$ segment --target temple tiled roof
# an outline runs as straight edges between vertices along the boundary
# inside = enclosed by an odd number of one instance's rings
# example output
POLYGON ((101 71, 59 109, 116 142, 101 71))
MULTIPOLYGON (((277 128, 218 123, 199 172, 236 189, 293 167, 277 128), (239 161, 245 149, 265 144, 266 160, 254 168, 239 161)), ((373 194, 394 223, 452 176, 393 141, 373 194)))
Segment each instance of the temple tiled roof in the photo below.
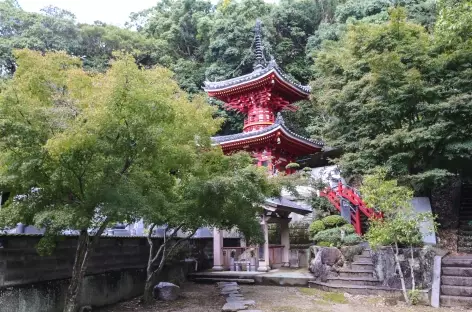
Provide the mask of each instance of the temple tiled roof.
POLYGON ((311 87, 302 85, 295 81, 282 71, 273 58, 268 62, 267 62, 264 55, 264 50, 261 38, 261 22, 258 18, 256 22, 254 44, 255 44, 254 51, 255 56, 254 71, 248 74, 238 77, 216 82, 205 81, 204 91, 209 92, 214 92, 235 86, 241 84, 249 83, 274 73, 278 78, 307 96, 311 92, 311 87))
POLYGON ((282 116, 279 111, 275 123, 271 125, 260 130, 253 131, 249 132, 245 132, 237 134, 221 136, 211 137, 212 141, 215 145, 218 144, 222 144, 233 141, 237 141, 250 138, 264 135, 280 129, 288 135, 293 137, 300 141, 310 145, 315 145, 320 148, 325 144, 321 141, 312 140, 304 137, 293 132, 286 127, 282 116))
POLYGON ((310 93, 311 89, 309 86, 305 86, 298 83, 293 80, 286 74, 282 71, 275 61, 276 60, 270 60, 266 66, 261 68, 257 68, 252 72, 248 74, 234 78, 226 80, 215 82, 205 81, 204 84, 205 84, 204 89, 207 92, 217 91, 221 90, 241 84, 249 83, 257 80, 261 78, 269 75, 273 73, 278 76, 278 78, 284 81, 299 91, 307 95, 310 93))

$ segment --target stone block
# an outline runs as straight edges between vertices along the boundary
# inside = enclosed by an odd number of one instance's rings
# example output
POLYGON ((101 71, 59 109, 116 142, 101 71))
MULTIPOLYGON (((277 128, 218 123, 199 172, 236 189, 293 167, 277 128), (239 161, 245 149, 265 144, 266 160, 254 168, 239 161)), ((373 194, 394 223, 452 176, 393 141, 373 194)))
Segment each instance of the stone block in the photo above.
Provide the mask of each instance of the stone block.
POLYGON ((247 310, 247 306, 242 303, 237 302, 233 302, 231 303, 227 303, 223 306, 222 311, 225 312, 235 312, 243 310, 247 310))
POLYGON ((179 297, 180 293, 180 287, 174 284, 166 282, 160 282, 159 284, 154 287, 154 297, 164 301, 173 301, 177 299, 179 297))

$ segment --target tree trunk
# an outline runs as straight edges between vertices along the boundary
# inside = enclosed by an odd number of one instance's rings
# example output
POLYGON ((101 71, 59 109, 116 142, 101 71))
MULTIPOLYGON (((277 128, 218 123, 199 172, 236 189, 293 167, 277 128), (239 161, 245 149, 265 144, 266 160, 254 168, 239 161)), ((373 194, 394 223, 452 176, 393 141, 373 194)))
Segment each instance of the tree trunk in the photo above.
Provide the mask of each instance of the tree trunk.
POLYGON ((413 266, 414 262, 413 248, 414 247, 410 246, 411 254, 411 258, 410 269, 412 280, 412 291, 415 291, 416 289, 415 281, 414 268, 413 266))
POLYGON ((395 256, 395 261, 397 269, 399 274, 403 292, 404 298, 407 304, 410 305, 410 302, 406 287, 404 276, 404 275, 401 268, 400 262, 398 257, 399 253, 398 244, 399 243, 395 242, 395 249, 396 247, 395 256))
POLYGON ((77 312, 81 306, 79 306, 80 294, 84 278, 87 268, 88 260, 93 248, 98 241, 104 230, 107 224, 107 219, 105 219, 92 239, 88 233, 88 229, 82 229, 79 236, 73 269, 69 286, 67 292, 63 312, 77 312))
POLYGON ((87 230, 82 230, 80 233, 73 268, 70 284, 67 291, 64 308, 63 312, 77 312, 79 308, 79 296, 83 280, 85 274, 86 266, 89 254, 88 246, 89 236, 87 230))
POLYGON ((154 279, 154 275, 148 271, 144 291, 143 298, 143 302, 144 304, 148 304, 152 302, 153 298, 153 293, 154 279))

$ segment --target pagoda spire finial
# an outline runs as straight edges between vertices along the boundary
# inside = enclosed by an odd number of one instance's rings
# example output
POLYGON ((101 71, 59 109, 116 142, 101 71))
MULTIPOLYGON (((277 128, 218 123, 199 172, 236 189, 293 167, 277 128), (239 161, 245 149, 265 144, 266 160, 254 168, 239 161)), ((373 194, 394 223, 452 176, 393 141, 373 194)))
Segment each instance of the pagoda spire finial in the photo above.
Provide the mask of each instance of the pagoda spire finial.
POLYGON ((254 69, 259 69, 264 67, 265 63, 265 61, 263 51, 261 35, 261 30, 262 24, 260 19, 259 18, 256 20, 255 35, 255 40, 254 38, 255 44, 255 48, 254 52, 255 54, 255 58, 254 69))

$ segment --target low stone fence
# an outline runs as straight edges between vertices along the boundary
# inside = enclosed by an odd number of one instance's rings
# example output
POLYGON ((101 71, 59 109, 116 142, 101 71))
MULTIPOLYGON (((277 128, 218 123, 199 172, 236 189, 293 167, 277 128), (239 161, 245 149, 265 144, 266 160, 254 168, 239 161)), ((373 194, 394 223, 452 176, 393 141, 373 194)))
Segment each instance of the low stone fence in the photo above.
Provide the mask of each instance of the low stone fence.
MULTIPOLYGON (((399 248, 399 258, 402 271, 404 276, 407 289, 411 289, 412 283, 411 265, 413 268, 415 283, 418 289, 431 289, 433 278, 434 256, 436 255, 433 249, 429 247, 425 247, 423 248, 413 248, 413 259, 411 258, 412 252, 411 248, 399 248)), ((395 252, 393 248, 388 247, 384 247, 372 251, 372 261, 374 265, 374 277, 381 281, 383 286, 400 289, 401 285, 400 279, 395 264, 395 252)))
MULTIPOLYGON (((0 312, 51 312, 62 311, 62 307, 72 269, 77 243, 77 236, 69 236, 61 237, 53 254, 49 256, 41 256, 37 253, 36 248, 41 236, 19 235, 0 236, 0 312)), ((149 248, 145 237, 102 237, 91 255, 81 298, 81 305, 102 306, 111 304, 140 295, 144 289, 145 269, 148 259, 149 248)), ((212 239, 194 239, 181 251, 184 257, 195 259, 200 270, 212 266, 212 239)), ((177 282, 185 278, 187 273, 195 270, 195 262, 174 261, 171 266, 165 269, 165 273, 162 279, 177 282)))

